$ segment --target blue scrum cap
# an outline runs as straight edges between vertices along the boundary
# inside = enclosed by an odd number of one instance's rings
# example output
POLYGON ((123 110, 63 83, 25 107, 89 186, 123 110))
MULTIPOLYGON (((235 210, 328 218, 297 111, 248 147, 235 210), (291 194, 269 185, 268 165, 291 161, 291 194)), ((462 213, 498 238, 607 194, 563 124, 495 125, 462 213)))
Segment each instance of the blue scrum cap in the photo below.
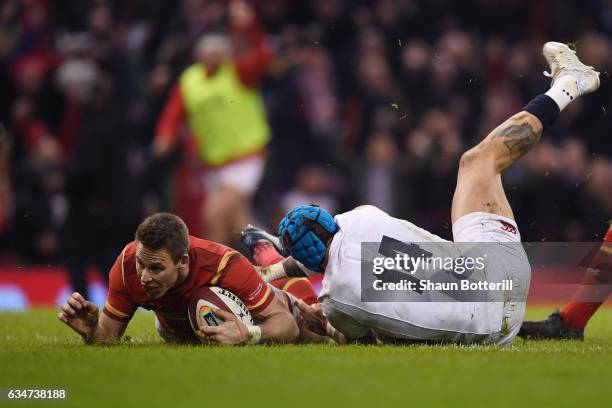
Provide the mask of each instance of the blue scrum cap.
POLYGON ((279 225, 279 238, 285 250, 295 259, 301 262, 308 268, 316 272, 323 272, 321 265, 327 250, 327 241, 339 230, 339 226, 331 215, 323 209, 315 205, 301 205, 290 210, 281 221, 279 225))

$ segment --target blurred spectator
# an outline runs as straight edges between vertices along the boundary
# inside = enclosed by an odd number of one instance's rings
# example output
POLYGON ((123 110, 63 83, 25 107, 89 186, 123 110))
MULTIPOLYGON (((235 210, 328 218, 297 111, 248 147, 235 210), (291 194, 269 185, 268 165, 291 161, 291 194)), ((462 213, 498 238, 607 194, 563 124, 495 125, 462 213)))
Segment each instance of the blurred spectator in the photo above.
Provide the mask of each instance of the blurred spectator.
MULTIPOLYGON (((116 257, 132 233, 132 227, 126 217, 134 203, 130 200, 131 196, 128 189, 126 164, 125 145, 122 141, 123 120, 121 114, 121 106, 114 103, 116 96, 114 81, 101 73, 91 82, 87 99, 83 101, 82 111, 76 131, 76 139, 66 164, 66 193, 70 207, 66 228, 66 258, 74 289, 80 293, 87 293, 85 280, 87 267, 95 265, 100 272, 109 271, 116 257)), ((107 277, 107 273, 102 273, 102 277, 107 277)), ((79 89, 85 88, 83 83, 79 89)))
POLYGON ((180 133, 182 122, 186 119, 189 125, 189 130, 196 138, 202 162, 207 166, 205 175, 206 197, 202 210, 206 237, 217 242, 229 244, 234 233, 251 221, 250 201, 263 176, 265 161, 265 148, 270 138, 270 134, 263 104, 257 87, 271 58, 271 51, 257 22, 253 9, 244 1, 232 1, 229 5, 229 14, 232 30, 235 35, 233 46, 228 36, 220 33, 205 34, 198 42, 196 51, 199 61, 183 72, 163 111, 154 145, 155 152, 159 157, 167 154, 180 133))
POLYGON ((0 121, 6 125, 8 137, 0 138, 0 241, 3 253, 14 253, 24 263, 68 263, 76 287, 84 286, 84 272, 90 264, 105 269, 122 244, 131 239, 131 226, 147 213, 163 210, 199 212, 209 238, 226 242, 250 218, 251 198, 257 203, 257 216, 273 229, 279 207, 313 201, 337 213, 368 202, 450 239, 450 209, 459 155, 532 98, 547 89, 541 46, 547 40, 576 42, 579 56, 603 73, 599 91, 570 105, 533 151, 503 175, 524 240, 597 240, 603 223, 612 217, 611 145, 608 134, 611 125, 612 7, 602 0, 587 3, 541 1, 524 4, 508 0, 432 1, 365 0, 267 1, 187 0, 93 1, 7 0, 0 2, 0 121), (204 108, 191 98, 207 85, 220 83, 225 77, 232 84, 204 108), (242 105, 238 94, 247 99, 252 117, 234 111, 242 105), (206 186, 205 210, 199 209, 204 178, 206 186), (171 165, 177 168, 169 183, 162 182, 171 165), (180 139, 187 123, 194 138, 180 139), (190 67, 193 48, 201 59, 190 67), (263 172, 266 161, 266 176, 256 194, 263 172), (190 74, 198 80, 184 86, 190 74), (209 169, 201 176, 202 163, 209 169), (152 143, 158 156, 150 154, 152 143))
POLYGON ((397 180, 396 165, 399 158, 400 152, 395 140, 390 134, 383 132, 379 132, 370 138, 366 147, 366 165, 362 167, 363 173, 360 189, 362 193, 360 197, 360 202, 373 205, 391 214, 396 214, 396 204, 395 189, 402 187, 396 184, 397 180))
POLYGON ((4 237, 8 227, 8 222, 12 208, 12 193, 9 169, 10 165, 11 141, 3 124, 0 121, 0 237, 4 237))
POLYGON ((295 188, 289 191, 281 200, 281 206, 278 212, 282 216, 289 210, 294 207, 306 203, 314 203, 334 214, 339 211, 339 203, 337 198, 338 186, 332 174, 319 166, 313 165, 303 167, 298 174, 295 188))
POLYGON ((405 180, 408 187, 400 192, 405 196, 402 200, 404 204, 400 210, 400 215, 411 220, 416 224, 450 240, 450 234, 448 213, 455 187, 458 162, 461 154, 466 150, 457 128, 457 123, 452 114, 444 110, 436 109, 428 112, 424 115, 416 129, 410 134, 405 142, 411 166, 406 169, 405 180))

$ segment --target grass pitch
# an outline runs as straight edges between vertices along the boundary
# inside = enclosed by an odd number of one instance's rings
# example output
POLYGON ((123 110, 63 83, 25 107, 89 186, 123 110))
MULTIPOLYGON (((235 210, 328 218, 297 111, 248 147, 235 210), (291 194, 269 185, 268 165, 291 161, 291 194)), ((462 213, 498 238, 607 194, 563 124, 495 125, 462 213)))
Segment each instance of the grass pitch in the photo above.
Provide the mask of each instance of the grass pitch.
MULTIPOLYGON (((55 310, 38 310, 25 313, 0 313, 0 389, 17 388, 61 388, 69 390, 66 401, 8 402, 0 400, 0 406, 139 407, 215 407, 258 406, 310 407, 331 406, 345 408, 360 406, 467 406, 518 407, 609 406, 612 396, 612 308, 603 308, 594 318, 588 328, 585 341, 564 341, 528 342, 517 339, 512 347, 386 346, 292 346, 218 347, 169 346, 162 343, 153 326, 153 314, 137 313, 126 334, 132 337, 132 343, 113 347, 86 347, 69 329, 58 322, 55 310)), ((528 309, 528 318, 543 318, 551 311, 550 307, 528 309)))

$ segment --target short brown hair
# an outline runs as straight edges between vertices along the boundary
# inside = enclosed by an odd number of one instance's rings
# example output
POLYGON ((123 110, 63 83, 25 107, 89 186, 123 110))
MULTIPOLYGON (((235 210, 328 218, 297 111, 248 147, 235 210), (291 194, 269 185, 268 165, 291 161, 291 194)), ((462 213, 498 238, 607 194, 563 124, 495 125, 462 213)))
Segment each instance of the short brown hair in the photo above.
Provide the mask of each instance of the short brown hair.
POLYGON ((157 213, 148 217, 138 226, 135 236, 136 241, 139 241, 145 248, 155 251, 162 249, 167 250, 174 262, 178 263, 182 256, 187 253, 189 245, 189 233, 186 225, 182 219, 174 214, 166 213, 157 213))

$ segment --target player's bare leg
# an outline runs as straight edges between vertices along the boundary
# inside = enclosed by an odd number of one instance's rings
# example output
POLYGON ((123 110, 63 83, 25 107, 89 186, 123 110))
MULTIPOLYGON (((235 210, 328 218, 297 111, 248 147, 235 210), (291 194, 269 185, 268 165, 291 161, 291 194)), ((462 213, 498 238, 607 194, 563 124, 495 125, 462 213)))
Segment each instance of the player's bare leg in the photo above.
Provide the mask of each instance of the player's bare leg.
POLYGON ((215 191, 207 194, 201 209, 202 222, 204 226, 203 230, 205 231, 204 237, 209 240, 225 244, 230 239, 226 233, 226 214, 224 210, 225 206, 227 205, 228 199, 222 191, 215 191))
POLYGON ((251 204, 252 197, 239 191, 233 190, 234 195, 233 204, 230 211, 231 213, 230 217, 231 221, 228 225, 228 229, 231 239, 232 246, 237 243, 234 239, 237 232, 241 230, 244 226, 253 220, 250 202, 251 204))
POLYGON ((586 66, 579 61, 574 52, 564 44, 549 42, 544 45, 543 53, 551 68, 552 86, 546 94, 537 96, 520 112, 510 118, 496 128, 479 144, 465 153, 460 161, 457 183, 452 206, 452 223, 465 215, 476 212, 492 213, 513 219, 513 213, 502 186, 501 173, 533 148, 538 142, 544 129, 552 124, 560 112, 572 101, 578 97, 596 90, 599 86, 599 74, 590 67, 586 66))
POLYGON ((487 212, 501 215, 513 219, 513 214, 502 185, 501 174, 507 167, 525 154, 535 146, 541 137, 543 127, 538 118, 527 112, 523 111, 515 115, 500 125, 475 147, 469 150, 462 155, 460 162, 456 189, 454 194, 452 206, 452 222, 467 214, 475 212, 487 212))
POLYGON ((206 232, 205 235, 207 239, 227 245, 231 245, 231 240, 235 232, 248 222, 250 218, 249 198, 234 188, 229 186, 221 186, 206 196, 202 209, 202 217, 206 232))

